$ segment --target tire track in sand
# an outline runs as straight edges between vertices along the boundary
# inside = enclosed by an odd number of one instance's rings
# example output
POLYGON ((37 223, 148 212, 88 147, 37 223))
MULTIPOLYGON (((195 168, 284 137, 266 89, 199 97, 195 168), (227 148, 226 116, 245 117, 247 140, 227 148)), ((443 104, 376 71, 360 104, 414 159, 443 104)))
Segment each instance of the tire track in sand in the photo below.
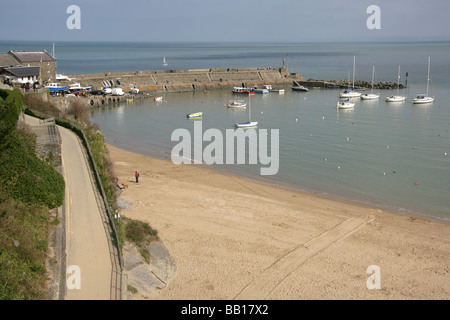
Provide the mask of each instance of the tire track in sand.
POLYGON ((243 289, 235 298, 237 300, 259 300, 264 299, 287 277, 304 263, 316 254, 349 235, 362 226, 373 220, 373 217, 353 217, 344 221, 338 225, 305 243, 296 247, 284 256, 279 259, 243 289))

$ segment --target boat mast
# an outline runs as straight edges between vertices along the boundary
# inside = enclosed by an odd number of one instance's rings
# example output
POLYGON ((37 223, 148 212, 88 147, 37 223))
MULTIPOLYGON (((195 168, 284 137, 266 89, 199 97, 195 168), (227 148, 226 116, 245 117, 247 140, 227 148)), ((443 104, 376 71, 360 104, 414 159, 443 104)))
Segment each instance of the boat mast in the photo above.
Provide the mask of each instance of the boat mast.
POLYGON ((250 92, 248 96, 249 98, 249 122, 251 122, 251 111, 250 96, 250 92))
POLYGON ((374 79, 375 66, 373 65, 372 79, 371 88, 371 92, 373 95, 373 91, 374 79))
POLYGON ((428 64, 428 68, 427 83, 427 87, 426 96, 428 96, 429 89, 430 73, 430 57, 429 55, 428 64))
POLYGON ((400 75, 400 66, 399 64, 398 70, 398 74, 397 89, 397 97, 399 94, 399 89, 400 75))
POLYGON ((354 85, 355 71, 355 56, 354 57, 353 70, 353 74, 352 87, 352 91, 354 89, 354 85))

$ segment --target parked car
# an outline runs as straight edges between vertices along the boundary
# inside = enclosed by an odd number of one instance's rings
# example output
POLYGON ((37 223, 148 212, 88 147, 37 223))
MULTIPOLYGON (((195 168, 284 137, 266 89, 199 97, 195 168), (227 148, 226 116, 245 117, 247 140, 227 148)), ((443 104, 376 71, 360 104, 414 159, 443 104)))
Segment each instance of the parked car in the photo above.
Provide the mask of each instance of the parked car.
POLYGON ((104 91, 102 90, 93 90, 95 91, 91 91, 90 94, 93 95, 105 95, 104 91))

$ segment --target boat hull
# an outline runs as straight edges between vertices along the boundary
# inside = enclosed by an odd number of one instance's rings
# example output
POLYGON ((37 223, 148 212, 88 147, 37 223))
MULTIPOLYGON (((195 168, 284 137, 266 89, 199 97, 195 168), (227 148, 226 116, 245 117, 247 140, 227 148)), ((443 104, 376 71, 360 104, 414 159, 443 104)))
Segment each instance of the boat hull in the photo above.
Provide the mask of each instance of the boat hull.
POLYGON ((341 102, 341 101, 337 103, 337 109, 350 109, 354 108, 355 104, 354 103, 346 102, 341 102))
POLYGON ((374 100, 379 98, 379 95, 373 94, 365 94, 360 96, 362 100, 374 100))
POLYGON ((247 104, 247 102, 243 101, 230 101, 228 105, 229 108, 246 108, 247 104))
POLYGON ((199 112, 195 113, 189 114, 187 116, 188 119, 195 119, 202 118, 203 114, 203 112, 199 112))
POLYGON ((345 91, 341 93, 340 92, 340 97, 343 98, 357 98, 361 96, 361 93, 357 92, 352 92, 354 91, 350 92, 345 91))
POLYGON ((432 103, 434 100, 434 98, 430 97, 425 97, 423 98, 416 98, 412 100, 413 104, 425 104, 432 103))
POLYGON ((292 90, 296 91, 307 92, 310 90, 305 87, 301 86, 294 86, 296 87, 292 87, 292 90))
POLYGON ((386 102, 404 102, 406 99, 406 97, 400 96, 391 96, 386 98, 386 102))
POLYGON ((258 122, 256 121, 257 122, 252 122, 236 123, 235 126, 237 128, 249 128, 256 127, 258 126, 258 122))

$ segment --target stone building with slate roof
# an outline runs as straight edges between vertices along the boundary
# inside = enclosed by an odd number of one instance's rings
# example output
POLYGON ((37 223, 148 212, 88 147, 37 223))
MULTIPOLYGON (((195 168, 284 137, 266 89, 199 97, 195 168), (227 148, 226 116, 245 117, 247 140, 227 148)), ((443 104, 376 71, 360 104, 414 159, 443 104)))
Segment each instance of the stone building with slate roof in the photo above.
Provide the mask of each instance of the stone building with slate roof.
POLYGON ((38 78, 38 82, 42 85, 47 83, 56 81, 56 59, 51 56, 46 50, 42 51, 25 52, 19 51, 9 51, 8 54, 9 55, 16 60, 17 60, 22 67, 40 67, 40 72, 38 78))
POLYGON ((34 84, 39 83, 40 66, 27 67, 19 66, 17 67, 9 67, 0 69, 0 75, 5 79, 3 83, 13 85, 26 89, 30 89, 33 88, 34 84))

